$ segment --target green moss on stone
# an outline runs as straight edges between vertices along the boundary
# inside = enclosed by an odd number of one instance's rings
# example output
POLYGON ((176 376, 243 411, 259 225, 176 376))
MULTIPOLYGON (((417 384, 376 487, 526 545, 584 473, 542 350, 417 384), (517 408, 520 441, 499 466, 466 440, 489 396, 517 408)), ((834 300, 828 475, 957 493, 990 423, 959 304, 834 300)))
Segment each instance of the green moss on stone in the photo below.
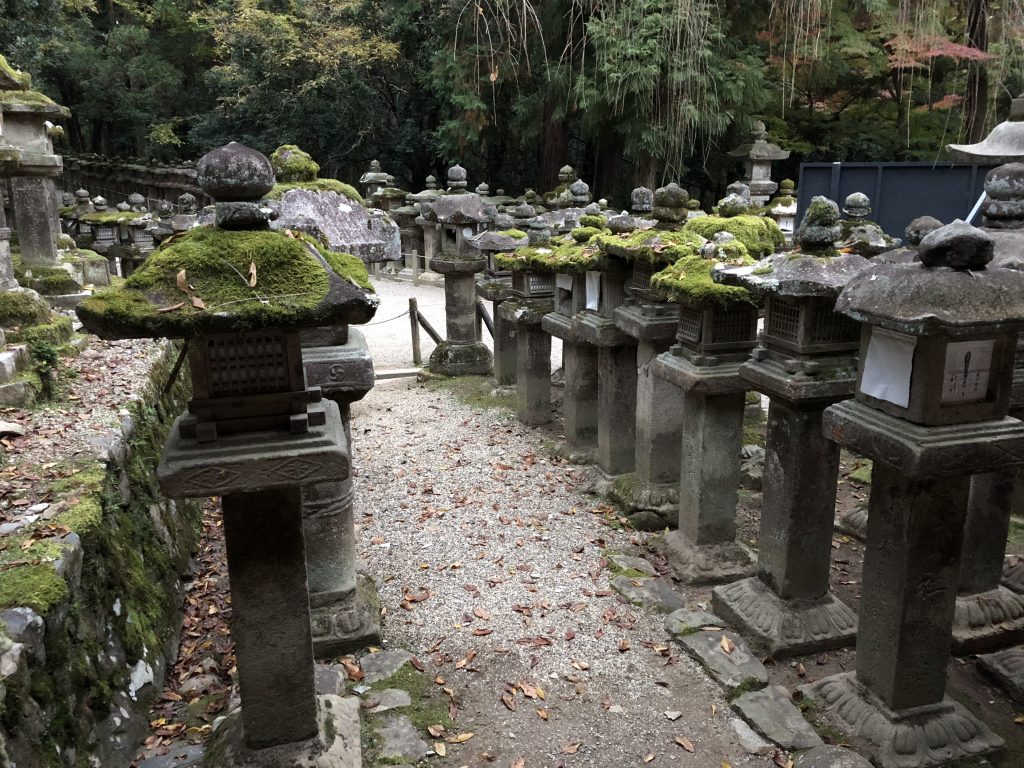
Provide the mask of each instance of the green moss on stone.
POLYGON ((56 347, 60 347, 68 342, 73 334, 73 329, 71 319, 63 315, 55 314, 51 316, 50 321, 33 325, 28 325, 6 331, 7 340, 17 343, 35 344, 46 343, 56 347))
POLYGON ((89 213, 81 217, 80 221, 85 223, 113 225, 124 221, 128 221, 146 215, 145 212, 133 211, 122 211, 114 210, 89 213))
POLYGON ((521 239, 527 237, 527 233, 516 229, 508 229, 499 232, 499 234, 515 239, 521 239))
POLYGON ((0 292, 0 327, 6 329, 21 326, 34 325, 46 322, 50 316, 49 306, 42 300, 27 292, 19 291, 0 292))
POLYGON ((320 167, 307 152, 303 151, 295 145, 286 144, 277 148, 269 158, 277 181, 282 183, 299 182, 310 182, 317 179, 320 167))
MULTIPOLYGON (((304 240, 269 230, 226 231, 210 227, 199 227, 165 241, 120 287, 101 290, 78 306, 79 315, 104 326, 108 331, 157 336, 193 335, 195 329, 212 323, 225 330, 243 330, 315 321, 329 289, 329 272, 317 256, 323 247, 310 248, 304 240), (255 265, 257 279, 254 288, 247 283, 251 265, 255 265), (188 292, 181 290, 176 277, 184 269, 188 292), (195 299, 201 299, 202 307, 195 306, 195 299)), ((358 285, 364 278, 351 258, 332 257, 349 279, 358 285)))
POLYGON ((580 227, 589 227, 599 229, 603 229, 607 224, 608 220, 606 216, 598 214, 588 214, 582 216, 579 221, 580 227))
POLYGON ((704 244, 704 239, 695 233, 684 231, 639 230, 630 233, 601 235, 595 242, 606 253, 631 261, 641 261, 656 265, 665 265, 670 264, 682 258, 698 256, 700 247, 704 244))
MULTIPOLYGON (((743 287, 718 284, 712 280, 711 271, 718 262, 693 256, 683 258, 652 276, 651 287, 654 292, 670 300, 698 307, 713 306, 727 307, 745 304, 756 305, 756 299, 743 287)), ((753 261, 748 258, 743 263, 749 264, 753 261)))
POLYGON ((574 229, 571 233, 571 236, 574 241, 581 244, 587 243, 595 236, 602 234, 603 230, 599 228, 587 226, 574 229))
POLYGON ((305 233, 298 233, 299 237, 314 246, 336 274, 357 286, 370 292, 374 292, 375 288, 370 281, 368 272, 365 263, 359 258, 350 254, 330 251, 315 238, 305 233))
POLYGON ((765 217, 744 215, 727 218, 710 216, 691 219, 684 225, 683 230, 695 233, 709 240, 719 232, 725 231, 731 233, 744 244, 752 257, 759 258, 773 254, 781 249, 786 241, 784 235, 774 220, 765 217))
POLYGON ((65 599, 69 593, 65 580, 54 571, 52 565, 46 564, 19 567, 0 571, 0 608, 24 606, 31 608, 41 615, 45 615, 51 608, 65 599))
POLYGON ((20 283, 46 296, 52 296, 75 293, 79 293, 82 289, 81 285, 65 270, 58 267, 38 267, 34 266, 27 270, 22 270, 22 274, 17 277, 20 283))
POLYGON ((6 76, 19 84, 21 88, 26 89, 31 88, 31 77, 28 73, 17 70, 11 66, 4 56, 0 54, 0 73, 6 76))
POLYGON ((551 239, 549 246, 524 246, 510 253, 499 253, 495 255, 496 262, 501 268, 516 271, 532 271, 550 273, 562 271, 575 272, 599 269, 606 259, 598 247, 592 243, 578 244, 572 238, 564 239, 551 239))
POLYGON ((33 107, 57 107, 56 103, 49 97, 37 91, 29 90, 0 90, 0 103, 8 106, 23 105, 33 107))
POLYGON ((265 197, 269 200, 280 200, 285 193, 294 189, 303 189, 316 192, 334 192, 342 195, 352 201, 364 205, 364 200, 356 189, 350 185, 334 179, 316 179, 311 181, 297 182, 277 183, 265 197))

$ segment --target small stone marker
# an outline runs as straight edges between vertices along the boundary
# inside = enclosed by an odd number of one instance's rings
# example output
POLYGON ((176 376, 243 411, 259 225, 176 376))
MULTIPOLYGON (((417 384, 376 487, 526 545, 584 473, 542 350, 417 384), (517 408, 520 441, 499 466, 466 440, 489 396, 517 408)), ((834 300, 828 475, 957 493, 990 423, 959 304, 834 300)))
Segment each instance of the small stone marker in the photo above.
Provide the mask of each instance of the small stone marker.
POLYGON ((730 631, 699 631, 688 635, 677 637, 676 640, 689 655, 697 661, 722 685, 730 691, 742 686, 759 688, 767 684, 768 676, 766 668, 750 651, 741 637, 730 631), (727 654, 722 645, 731 646, 731 651, 727 654))
POLYGON ((360 667, 364 674, 364 683, 371 684, 389 678, 402 668, 414 655, 408 651, 403 649, 388 651, 382 651, 365 655, 359 659, 360 667))

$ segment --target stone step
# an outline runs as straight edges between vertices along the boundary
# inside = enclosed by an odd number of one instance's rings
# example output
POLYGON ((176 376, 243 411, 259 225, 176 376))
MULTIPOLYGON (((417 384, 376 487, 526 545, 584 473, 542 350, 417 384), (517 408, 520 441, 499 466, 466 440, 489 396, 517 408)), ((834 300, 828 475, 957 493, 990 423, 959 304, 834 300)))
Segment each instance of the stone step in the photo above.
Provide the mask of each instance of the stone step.
POLYGON ((0 384, 9 382, 16 378, 19 372, 27 368, 31 362, 26 345, 11 345, 4 349, 0 349, 0 384))

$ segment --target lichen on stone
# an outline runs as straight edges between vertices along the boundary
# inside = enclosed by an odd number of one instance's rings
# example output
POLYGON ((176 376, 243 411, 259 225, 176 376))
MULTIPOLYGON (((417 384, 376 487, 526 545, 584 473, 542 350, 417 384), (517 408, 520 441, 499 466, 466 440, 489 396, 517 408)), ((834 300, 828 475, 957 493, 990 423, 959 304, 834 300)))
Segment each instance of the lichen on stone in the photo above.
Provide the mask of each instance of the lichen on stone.
POLYGON ((114 210, 89 213, 81 217, 79 221, 90 224, 98 224, 113 225, 125 221, 129 221, 140 217, 146 215, 146 212, 131 211, 120 211, 114 210))
MULTIPOLYGON (((757 305, 757 299, 745 288, 720 284, 713 281, 711 274, 713 268, 722 262, 715 259, 705 259, 699 256, 686 256, 653 275, 650 282, 653 292, 669 300, 697 307, 715 306, 726 307, 741 305, 757 305)), ((723 262, 735 267, 753 264, 753 260, 748 257, 735 262, 723 262)))
POLYGON ((778 252, 785 245, 785 237, 775 220, 766 217, 747 215, 741 215, 728 218, 709 216, 689 219, 682 230, 695 233, 709 240, 719 232, 725 231, 732 234, 745 245, 751 256, 758 258, 778 252))
POLYGON ((31 77, 29 73, 23 72, 12 67, 4 56, 0 53, 0 74, 4 75, 19 84, 22 89, 29 89, 31 86, 31 77))
POLYGON ((665 230, 638 230, 633 232, 622 234, 602 234, 594 241, 605 253, 631 261, 640 261, 655 265, 668 265, 681 258, 699 255, 700 248, 704 245, 706 239, 694 233, 684 230, 673 231, 665 230))
POLYGON ((280 200, 285 193, 294 189, 303 189, 315 192, 334 192, 341 195, 358 204, 365 205, 364 200, 357 190, 349 184, 333 179, 315 179, 311 181, 289 182, 278 182, 265 197, 269 200, 280 200))

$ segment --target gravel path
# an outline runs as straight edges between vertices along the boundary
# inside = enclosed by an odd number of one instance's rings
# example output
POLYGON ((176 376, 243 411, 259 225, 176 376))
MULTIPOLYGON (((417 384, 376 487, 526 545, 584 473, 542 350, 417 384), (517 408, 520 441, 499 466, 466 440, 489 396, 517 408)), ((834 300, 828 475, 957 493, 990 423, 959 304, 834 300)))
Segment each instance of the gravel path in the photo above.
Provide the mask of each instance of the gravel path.
POLYGON ((386 647, 409 648, 424 662, 426 673, 451 689, 458 712, 458 729, 476 734, 469 742, 449 748, 447 763, 509 767, 522 757, 526 766, 697 766, 709 768, 771 765, 771 758, 750 756, 739 745, 724 692, 670 643, 660 615, 625 605, 610 589, 607 557, 612 553, 643 554, 644 535, 619 529, 613 510, 580 491, 582 476, 577 468, 550 457, 544 447, 557 433, 521 426, 507 410, 470 408, 444 389, 405 380, 382 382, 352 410, 358 469, 357 519, 361 512, 360 554, 379 585, 385 616, 386 647), (544 689, 544 699, 528 699, 520 685, 513 698, 514 712, 501 699, 518 681, 544 689), (690 755, 675 741, 678 736, 693 742, 690 755))

